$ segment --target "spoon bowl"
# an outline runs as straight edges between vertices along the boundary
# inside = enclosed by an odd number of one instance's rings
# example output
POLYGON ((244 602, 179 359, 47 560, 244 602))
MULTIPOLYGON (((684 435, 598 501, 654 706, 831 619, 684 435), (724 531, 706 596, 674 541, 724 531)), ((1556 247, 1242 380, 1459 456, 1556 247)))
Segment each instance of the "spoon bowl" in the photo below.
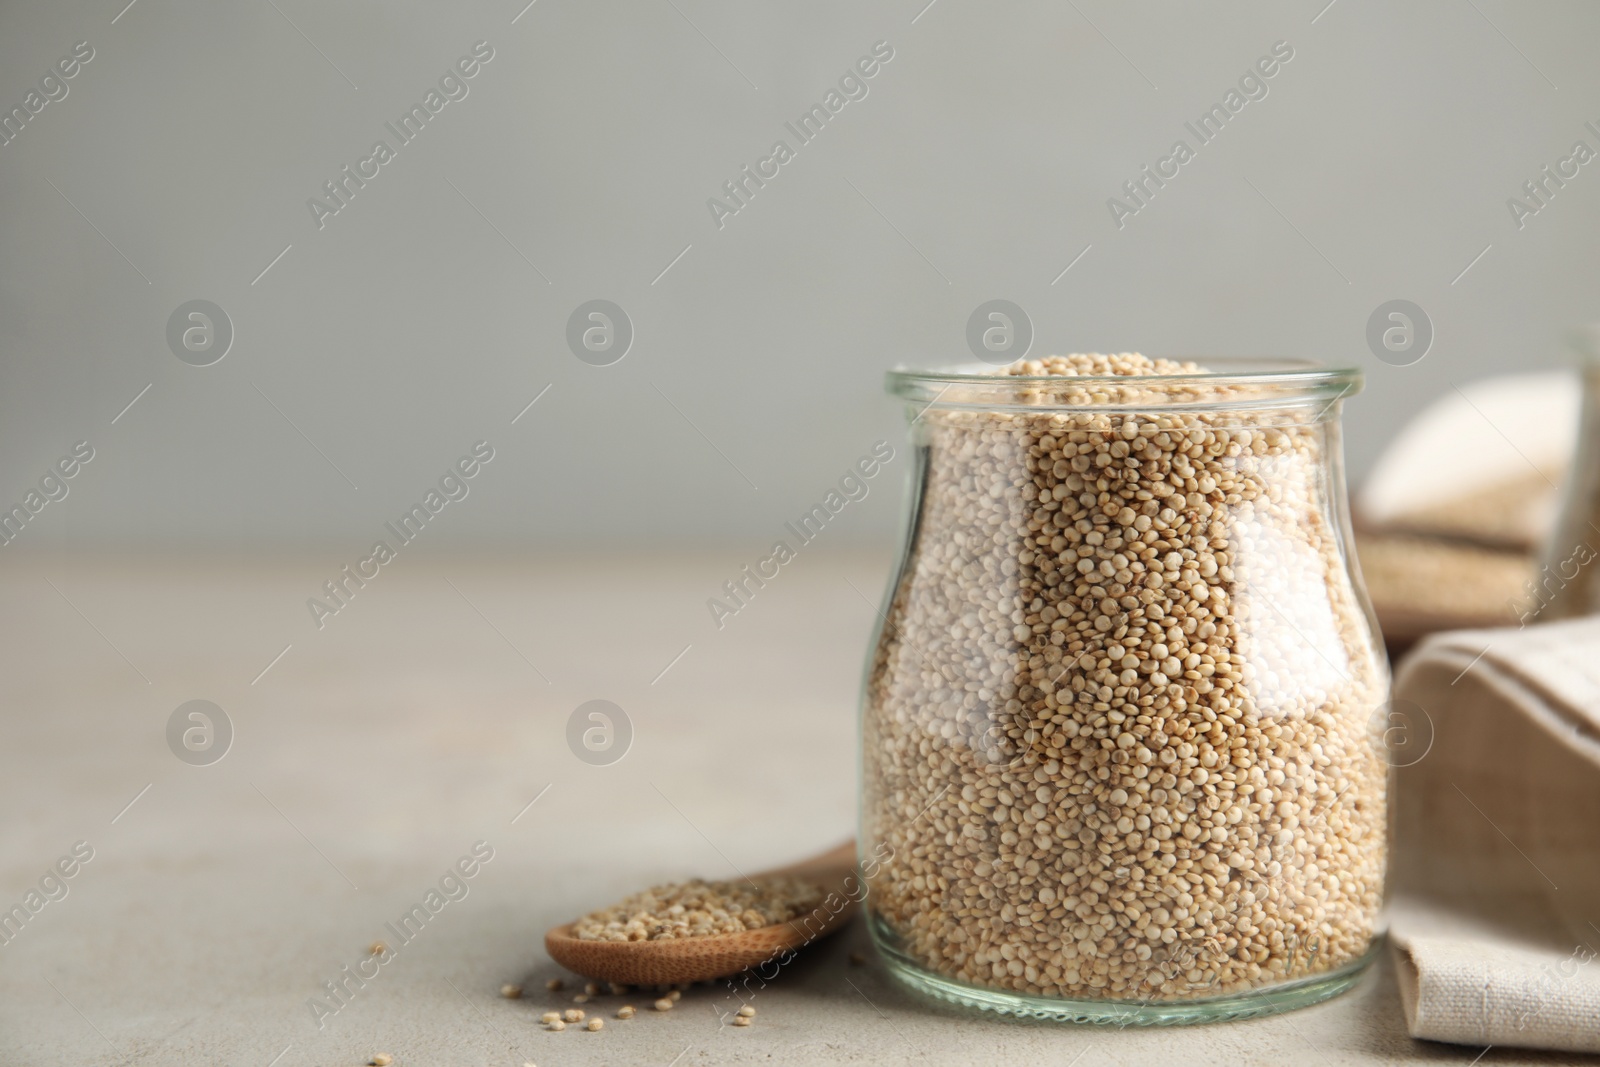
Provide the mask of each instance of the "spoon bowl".
POLYGON ((671 985, 704 981, 735 974, 802 947, 838 929, 852 917, 865 888, 854 866, 856 854, 854 841, 790 866, 753 874, 752 882, 784 876, 811 882, 823 890, 824 902, 810 913, 782 923, 736 933, 654 940, 628 941, 583 940, 573 934, 574 923, 563 924, 546 932, 545 947, 552 959, 573 972, 592 979, 627 985, 671 985))

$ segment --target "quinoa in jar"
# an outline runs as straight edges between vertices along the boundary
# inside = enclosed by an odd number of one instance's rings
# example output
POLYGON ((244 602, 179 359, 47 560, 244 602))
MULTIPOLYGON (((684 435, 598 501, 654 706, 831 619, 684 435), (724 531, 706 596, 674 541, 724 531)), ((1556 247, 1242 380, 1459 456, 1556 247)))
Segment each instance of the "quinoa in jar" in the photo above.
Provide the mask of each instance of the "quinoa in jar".
POLYGON ((1340 402, 1358 387, 1357 373, 1279 364, 1218 371, 1125 353, 1052 357, 985 372, 892 372, 890 388, 907 401, 917 448, 909 534, 868 671, 863 710, 862 854, 875 857, 866 901, 874 937, 896 975, 923 991, 975 1007, 1047 1019, 1157 1023, 1241 1017, 1312 1003, 1348 988, 1376 950, 1385 877, 1387 764, 1381 736, 1388 672, 1351 546, 1338 433, 1340 402))

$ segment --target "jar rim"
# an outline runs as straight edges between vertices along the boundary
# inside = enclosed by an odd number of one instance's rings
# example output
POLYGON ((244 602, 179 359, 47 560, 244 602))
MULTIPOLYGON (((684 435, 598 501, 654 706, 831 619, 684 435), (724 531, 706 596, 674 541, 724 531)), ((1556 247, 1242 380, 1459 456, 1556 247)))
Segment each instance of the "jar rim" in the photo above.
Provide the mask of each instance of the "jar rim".
POLYGON ((1293 407, 1321 402, 1331 409, 1336 402, 1359 393, 1364 379, 1359 367, 1329 367, 1313 360, 1284 357, 1218 357, 1184 356, 1209 368, 1201 374, 1118 376, 1011 375, 1000 373, 1003 367, 973 362, 928 368, 896 367, 886 373, 886 389, 893 395, 931 407, 963 409, 1162 410, 1229 410, 1265 407, 1293 407), (1104 393, 1106 398, 1087 401, 1052 399, 1052 391, 1104 393), (1207 388, 1227 385, 1226 397, 1205 397, 1207 388))

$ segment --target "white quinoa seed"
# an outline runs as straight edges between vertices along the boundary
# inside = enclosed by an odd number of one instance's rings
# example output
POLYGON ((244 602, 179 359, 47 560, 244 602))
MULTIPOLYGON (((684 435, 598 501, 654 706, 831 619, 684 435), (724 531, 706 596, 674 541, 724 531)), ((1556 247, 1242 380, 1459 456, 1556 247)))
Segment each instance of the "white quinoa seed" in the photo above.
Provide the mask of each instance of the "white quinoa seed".
POLYGON ((745 1005, 740 1008, 737 1013, 740 1017, 753 1018, 756 1014, 756 1009, 750 1005, 745 1005))
POLYGON ((558 1019, 548 1024, 548 1029, 551 1031, 561 1031, 565 1029, 566 1023, 562 1020, 558 1019))
POLYGON ((563 1012, 562 1016, 565 1022, 572 1023, 582 1022, 586 1016, 586 1012, 581 1009, 568 1009, 563 1012))
POLYGON ((631 1005, 624 1005, 616 1011, 616 1018, 621 1019, 632 1019, 636 1013, 636 1009, 631 1005))
POLYGON ((370 1060, 371 1067, 389 1067, 393 1062, 393 1058, 391 1054, 381 1052, 372 1056, 370 1060))
POLYGON ((559 1012, 553 1011, 547 1011, 541 1015, 540 1021, 544 1024, 550 1024, 561 1020, 561 1016, 559 1012))
POLYGON ((500 988, 500 993, 503 998, 510 999, 517 999, 521 997, 523 991, 521 986, 507 983, 500 988))
POLYGON ((667 1011, 671 1009, 674 1003, 671 999, 663 997, 655 1001, 653 1006, 656 1011, 667 1011))
POLYGON ((750 1017, 741 1014, 735 1016, 731 1021, 732 1025, 742 1027, 746 1027, 751 1025, 752 1021, 750 1017))
POLYGON ((604 1026, 604 1020, 597 1017, 588 1020, 586 1024, 586 1030, 593 1032, 601 1030, 604 1026))
POLYGON ((573 1003, 580 1004, 586 1003, 590 998, 588 994, 584 993, 580 993, 573 996, 573 1003))
MULTIPOLYGON (((1366 954, 1377 926, 1385 868, 1386 764, 1369 722, 1388 684, 1363 607, 1350 580, 1339 504, 1321 492, 1328 436, 1312 409, 1163 411, 1153 402, 1149 412, 929 410, 918 422, 929 453, 918 540, 894 595, 869 679, 864 727, 867 843, 886 858, 867 901, 912 958, 936 973, 981 986, 1078 999, 1180 999, 1248 990, 1339 968, 1366 954)), ((1197 374, 1203 369, 1127 353, 1023 361, 1003 373, 1059 376, 1061 381, 1022 387, 1024 404, 1136 403, 1148 383, 1073 382, 1073 376, 1197 374)), ((1224 402, 1235 385, 1197 382, 1192 399, 1224 402)))
POLYGON ((547 981, 546 986, 547 990, 552 991, 561 991, 564 987, 564 983, 562 979, 558 978, 552 978, 547 981))
POLYGON ((572 931, 578 939, 618 941, 659 940, 743 932, 789 921, 822 905, 827 891, 812 883, 792 878, 771 878, 755 882, 708 882, 701 880, 655 887, 577 920, 572 931))

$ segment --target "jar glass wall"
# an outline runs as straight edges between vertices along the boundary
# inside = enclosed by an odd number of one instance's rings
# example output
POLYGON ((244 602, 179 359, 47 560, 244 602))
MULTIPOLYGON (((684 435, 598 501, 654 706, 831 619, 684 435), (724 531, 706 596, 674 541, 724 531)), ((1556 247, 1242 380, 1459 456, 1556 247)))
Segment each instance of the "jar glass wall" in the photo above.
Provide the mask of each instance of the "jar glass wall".
POLYGON ((1341 460, 1339 405, 1360 385, 1357 373, 1281 363, 1232 365, 1221 373, 1120 377, 1027 376, 981 368, 890 374, 889 389, 906 402, 916 457, 907 539, 866 675, 862 722, 862 857, 872 934, 894 973, 918 989, 962 1004, 1017 1015, 1080 1021, 1162 1023, 1249 1016, 1314 1002, 1347 988, 1376 951, 1386 866, 1385 659, 1352 552, 1341 460))

